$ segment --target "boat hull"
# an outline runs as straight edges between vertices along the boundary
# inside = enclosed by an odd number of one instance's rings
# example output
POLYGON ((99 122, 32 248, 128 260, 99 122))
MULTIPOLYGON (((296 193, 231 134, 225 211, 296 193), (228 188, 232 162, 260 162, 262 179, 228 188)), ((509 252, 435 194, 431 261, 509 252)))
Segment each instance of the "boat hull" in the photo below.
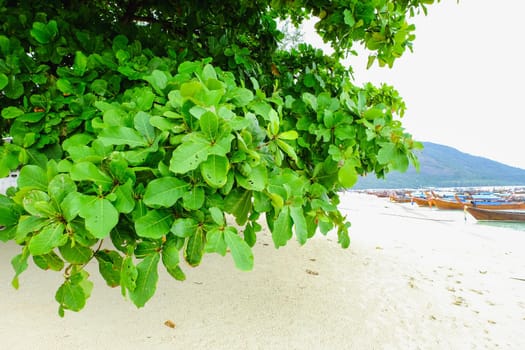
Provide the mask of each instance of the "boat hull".
POLYGON ((478 203, 474 204, 470 202, 466 202, 452 201, 445 200, 438 198, 434 198, 433 200, 436 207, 440 209, 451 210, 462 210, 466 207, 474 207, 483 209, 498 210, 521 210, 525 209, 525 203, 521 202, 503 203, 493 204, 484 204, 478 203))
POLYGON ((469 207, 465 209, 477 220, 480 221, 497 221, 520 222, 525 222, 525 211, 520 212, 516 211, 502 210, 496 210, 486 209, 475 207, 469 207))

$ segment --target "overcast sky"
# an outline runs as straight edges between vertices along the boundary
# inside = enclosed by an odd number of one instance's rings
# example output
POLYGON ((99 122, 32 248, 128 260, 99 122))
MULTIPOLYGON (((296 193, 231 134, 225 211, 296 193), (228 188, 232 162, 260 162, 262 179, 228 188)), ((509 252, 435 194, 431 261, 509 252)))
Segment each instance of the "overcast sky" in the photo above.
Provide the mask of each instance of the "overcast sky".
POLYGON ((384 82, 395 86, 403 97, 407 105, 407 111, 402 120, 405 127, 417 140, 435 142, 453 147, 467 153, 484 157, 525 169, 525 116, 523 112, 525 75, 525 0, 460 0, 459 4, 454 0, 443 0, 438 4, 429 6, 428 16, 422 15, 413 20, 417 27, 413 53, 408 52, 395 63, 392 69, 375 67, 365 71, 366 57, 353 64, 357 81, 384 82))

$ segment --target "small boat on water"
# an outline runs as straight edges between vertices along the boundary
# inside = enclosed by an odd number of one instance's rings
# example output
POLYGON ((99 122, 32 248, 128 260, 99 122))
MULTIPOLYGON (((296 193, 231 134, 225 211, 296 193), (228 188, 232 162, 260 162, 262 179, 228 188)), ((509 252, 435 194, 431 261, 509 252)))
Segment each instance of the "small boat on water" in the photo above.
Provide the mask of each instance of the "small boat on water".
POLYGON ((466 209, 476 220, 481 221, 496 221, 519 222, 525 222, 525 211, 502 210, 498 210, 484 209, 477 207, 468 207, 464 209, 466 209))

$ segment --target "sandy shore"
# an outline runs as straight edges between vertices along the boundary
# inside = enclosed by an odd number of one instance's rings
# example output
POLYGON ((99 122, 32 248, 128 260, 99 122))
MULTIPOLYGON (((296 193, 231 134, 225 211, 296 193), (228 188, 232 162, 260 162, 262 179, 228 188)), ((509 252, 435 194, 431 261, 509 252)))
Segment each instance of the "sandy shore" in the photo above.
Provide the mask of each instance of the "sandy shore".
POLYGON ((8 349, 389 349, 525 349, 525 258, 525 231, 477 224, 470 216, 465 222, 463 212, 445 212, 403 204, 395 204, 379 198, 354 193, 343 195, 342 207, 352 222, 350 249, 340 249, 335 238, 320 235, 302 247, 294 242, 276 251, 267 232, 260 236, 255 248, 255 269, 247 273, 236 270, 230 256, 207 255, 199 268, 184 267, 187 277, 186 282, 177 282, 162 272, 156 295, 142 310, 120 297, 120 289, 109 289, 97 275, 95 265, 91 266, 95 287, 85 309, 79 313, 67 312, 65 318, 58 318, 54 292, 61 282, 60 274, 42 271, 32 266, 20 277, 20 288, 17 292, 9 285, 13 274, 9 262, 19 248, 11 244, 0 244, 0 302, 2 347, 8 349), (165 325, 166 320, 175 323, 174 329, 165 325))

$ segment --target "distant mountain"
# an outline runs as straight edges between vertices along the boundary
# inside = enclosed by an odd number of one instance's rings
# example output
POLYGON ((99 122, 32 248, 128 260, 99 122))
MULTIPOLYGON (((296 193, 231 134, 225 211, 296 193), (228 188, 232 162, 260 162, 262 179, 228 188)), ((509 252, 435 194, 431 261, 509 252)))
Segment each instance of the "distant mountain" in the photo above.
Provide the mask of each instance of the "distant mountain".
POLYGON ((485 158, 467 154, 451 147, 428 142, 424 142, 424 150, 418 153, 420 164, 420 170, 419 174, 412 166, 406 173, 391 172, 386 175, 386 179, 378 179, 373 175, 360 178, 357 184, 354 188, 358 189, 389 188, 412 188, 490 186, 518 186, 525 185, 525 170, 507 165, 485 158))

